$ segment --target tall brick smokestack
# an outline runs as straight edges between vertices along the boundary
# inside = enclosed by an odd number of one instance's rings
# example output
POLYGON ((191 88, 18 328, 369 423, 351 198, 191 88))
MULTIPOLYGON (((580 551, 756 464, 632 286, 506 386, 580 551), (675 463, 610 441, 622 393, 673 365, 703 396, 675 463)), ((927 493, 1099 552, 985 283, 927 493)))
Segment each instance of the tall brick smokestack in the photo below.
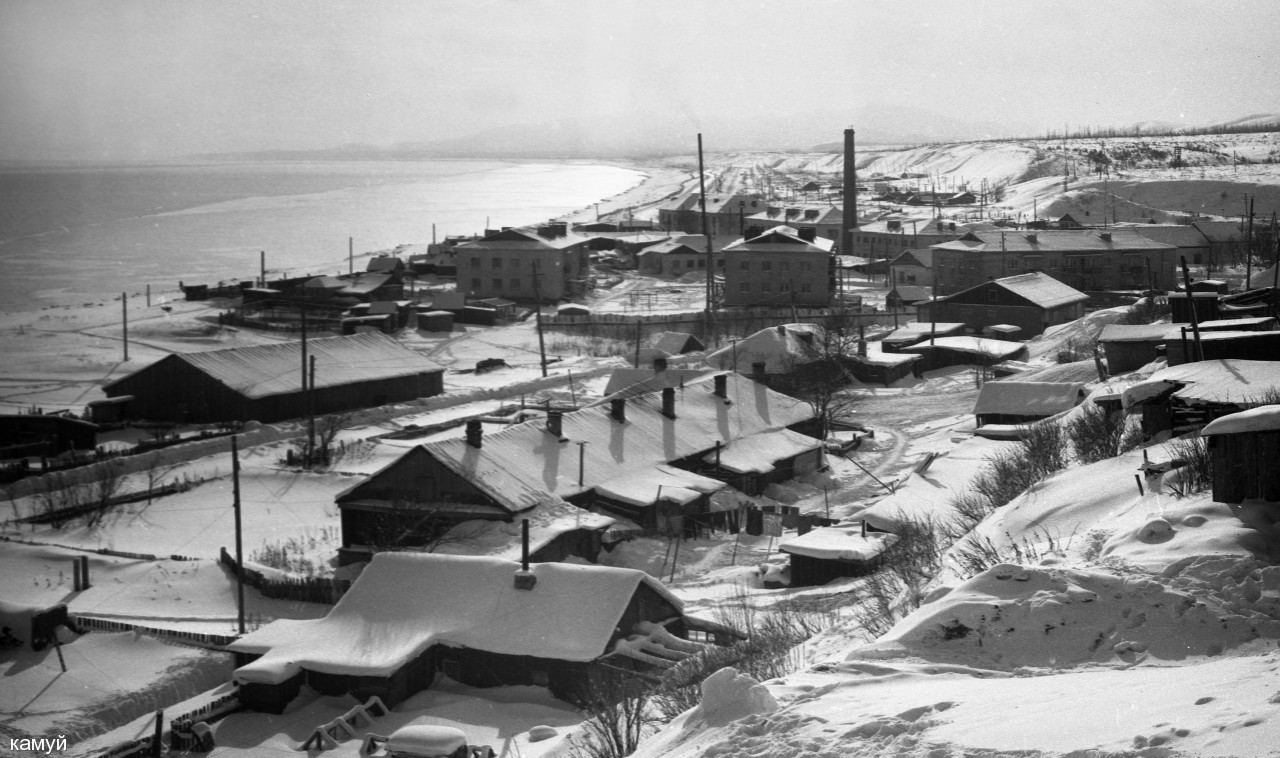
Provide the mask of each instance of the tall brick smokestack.
POLYGON ((844 134, 843 206, 843 226, 840 239, 840 255, 853 255, 853 230, 857 223, 856 181, 855 138, 855 133, 853 129, 845 129, 844 134))

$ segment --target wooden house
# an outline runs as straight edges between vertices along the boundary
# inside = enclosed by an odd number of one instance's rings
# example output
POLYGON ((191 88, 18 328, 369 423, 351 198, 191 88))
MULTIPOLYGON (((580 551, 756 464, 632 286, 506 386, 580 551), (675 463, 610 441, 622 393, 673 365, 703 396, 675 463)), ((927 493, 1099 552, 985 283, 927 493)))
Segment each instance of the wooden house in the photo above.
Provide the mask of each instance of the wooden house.
POLYGON ((917 304, 917 320, 923 323, 932 319, 950 322, 963 322, 971 331, 980 332, 989 325, 1006 324, 1020 326, 1022 336, 1028 338, 1041 334, 1048 328, 1080 318, 1084 315, 1084 304, 1090 297, 1043 273, 1033 272, 991 280, 953 294, 917 304))
POLYGON ((28 413, 24 414, 0 414, 0 458, 11 458, 33 456, 54 456, 70 450, 94 450, 99 427, 93 423, 57 414, 28 413))
POLYGON ((682 603, 653 578, 638 570, 557 563, 522 563, 494 558, 413 553, 378 553, 327 616, 316 620, 277 620, 228 645, 240 664, 234 674, 243 706, 255 710, 280 714, 305 686, 323 695, 351 695, 362 701, 376 695, 390 708, 429 686, 439 672, 469 686, 542 686, 561 699, 577 701, 592 674, 607 668, 633 670, 640 676, 669 667, 701 646, 688 641, 682 603))
POLYGON ((1105 354, 1109 373, 1113 376, 1133 371, 1157 359, 1159 346, 1166 345, 1166 337, 1174 327, 1166 323, 1158 323, 1145 325, 1109 324, 1104 326, 1098 340, 1105 354))
POLYGON ((1271 397, 1280 392, 1280 371, 1276 362, 1232 359, 1217 359, 1171 366, 1154 373, 1146 380, 1129 386, 1122 394, 1123 408, 1131 414, 1141 414, 1142 432, 1149 437, 1166 431, 1176 435, 1199 430, 1214 419, 1262 405, 1271 397))
POLYGON ((1083 401, 1086 395, 1083 384, 1072 382, 1020 382, 1003 380, 983 383, 973 410, 979 426, 990 424, 1026 424, 1068 411, 1083 401))
POLYGON ((840 524, 818 528, 782 541, 778 550, 789 555, 791 587, 800 587, 822 585, 838 578, 864 576, 875 571, 882 562, 885 554, 898 540, 898 536, 885 532, 865 529, 865 522, 854 524, 840 524))
POLYGON ((443 368, 381 333, 368 333, 308 340, 308 356, 316 358, 311 402, 302 388, 302 343, 292 342, 171 355, 103 386, 108 397, 134 396, 126 406, 127 418, 160 421, 203 423, 256 420, 265 423, 302 417, 313 411, 318 414, 330 414, 433 396, 443 391, 443 368))
POLYGON ((1280 405, 1272 404, 1220 417, 1207 425, 1201 433, 1208 441, 1212 460, 1213 500, 1220 503, 1238 504, 1247 499, 1260 499, 1270 502, 1280 501, 1280 466, 1276 465, 1280 458, 1280 405))
POLYGON ((965 329, 965 324, 957 322, 937 322, 924 321, 908 323, 894 330, 880 340, 881 348, 885 353, 900 353, 903 348, 917 344, 927 339, 961 335, 965 329))
POLYGON ((921 372, 930 371, 954 365, 992 366, 1009 360, 1025 360, 1028 356, 1027 346, 1020 343, 965 336, 951 336, 924 340, 917 344, 902 348, 901 352, 922 355, 918 367, 921 372))

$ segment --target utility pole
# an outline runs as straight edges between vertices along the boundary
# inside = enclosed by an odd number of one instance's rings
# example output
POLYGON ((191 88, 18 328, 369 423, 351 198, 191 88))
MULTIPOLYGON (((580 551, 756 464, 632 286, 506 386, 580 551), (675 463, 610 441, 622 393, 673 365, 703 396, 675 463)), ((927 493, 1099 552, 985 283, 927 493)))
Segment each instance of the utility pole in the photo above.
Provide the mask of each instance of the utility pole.
POLYGON ((354 274, 353 248, 353 237, 349 237, 349 274, 354 274))
POLYGON ((264 288, 267 286, 266 279, 265 254, 265 250, 260 250, 260 286, 264 288))
POLYGON ((1253 234, 1253 204, 1254 200, 1251 196, 1248 200, 1248 206, 1247 210, 1248 216, 1247 232, 1246 251, 1246 269, 1245 290, 1249 290, 1252 271, 1252 256, 1253 234))
POLYGON ((129 359, 128 348, 128 322, 127 299, 127 293, 122 292, 121 298, 122 306, 122 311, 123 359, 126 363, 129 359))
POLYGON ((238 457, 238 434, 231 437, 232 451, 233 500, 235 535, 238 620, 238 630, 241 635, 246 634, 243 573, 242 526, 239 475, 240 468, 238 457))
POLYGON ((1180 256, 1181 265, 1184 278, 1184 283, 1190 308, 1190 318, 1192 326, 1194 339, 1194 357, 1186 356, 1196 361, 1204 361, 1194 295, 1191 286, 1191 281, 1185 256, 1180 256))
POLYGON ((533 264, 534 271, 533 280, 535 299, 535 322, 539 346, 541 373, 542 377, 547 377, 547 364, 542 319, 542 306, 540 296, 540 288, 539 284, 541 275, 539 265, 539 261, 535 260, 533 264))
POLYGON ((304 465, 308 467, 314 463, 316 430, 314 389, 316 369, 316 356, 311 354, 309 366, 309 378, 306 396, 306 403, 308 410, 308 453, 307 460, 304 465))

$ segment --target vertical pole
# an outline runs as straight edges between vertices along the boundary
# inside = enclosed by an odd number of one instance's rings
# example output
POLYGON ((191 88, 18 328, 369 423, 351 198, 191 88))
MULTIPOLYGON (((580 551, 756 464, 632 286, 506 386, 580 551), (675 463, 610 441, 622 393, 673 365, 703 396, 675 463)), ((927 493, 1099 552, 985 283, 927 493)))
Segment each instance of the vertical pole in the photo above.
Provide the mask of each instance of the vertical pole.
POLYGON ((711 330, 711 313, 713 305, 713 289, 714 271, 712 238, 709 231, 706 207, 706 196, 703 154, 702 134, 698 133, 697 138, 701 220, 702 232, 706 242, 706 263, 705 304, 704 313, 705 327, 704 340, 710 340, 711 330))
POLYGON ((542 320, 542 308, 539 283, 540 279, 539 261, 533 261, 534 272, 533 281, 535 297, 535 323, 538 337, 541 372, 542 377, 547 377, 547 365, 542 320))
POLYGON ((1189 303, 1190 317, 1193 333, 1195 353, 1195 361, 1204 361, 1194 294, 1191 289, 1191 282, 1188 268, 1185 257, 1180 255, 1180 259, 1184 277, 1184 283, 1189 303))
POLYGON ((1250 281, 1252 273, 1252 256, 1253 234, 1253 198, 1249 198, 1248 205, 1248 217, 1246 251, 1246 269, 1245 290, 1247 291, 1250 287, 1250 281))
POLYGON ((675 545, 674 556, 672 562, 672 570, 670 579, 673 583, 678 566, 679 548, 682 538, 682 534, 677 534, 674 538, 675 545))
POLYGON ((127 298, 127 293, 122 292, 121 298, 122 306, 122 324, 123 346, 123 359, 126 363, 129 359, 128 346, 128 321, 127 298))
POLYGON ((432 222, 432 244, 436 244, 437 239, 436 232, 436 224, 432 222))
MULTIPOLYGON (((314 389, 316 369, 316 356, 310 356, 309 377, 306 401, 309 419, 308 424, 308 444, 309 458, 314 458, 316 454, 315 447, 316 430, 315 409, 314 389)), ((306 463, 313 463, 309 459, 306 463)))
POLYGON ((579 470, 578 483, 579 487, 582 487, 584 483, 584 471, 585 449, 586 441, 578 441, 577 443, 579 447, 579 470))
POLYGON ((88 590, 91 586, 88 556, 80 556, 81 566, 81 572, 82 576, 81 581, 81 590, 88 590))
POLYGON ((265 288, 267 285, 266 279, 265 256, 265 249, 260 252, 260 277, 261 281, 260 286, 265 288))
POLYGON ((240 469, 238 455, 238 435, 233 435, 231 440, 232 444, 233 502, 235 535, 238 624, 238 630, 240 634, 246 634, 245 617, 243 571, 242 528, 239 474, 240 469))
POLYGON ((638 319, 636 322, 635 351, 634 364, 636 368, 639 368, 641 340, 641 323, 638 319))
POLYGON ((353 237, 349 237, 349 275, 354 273, 353 246, 353 237))
POLYGON ((149 307, 151 306, 151 287, 149 283, 145 285, 146 297, 146 306, 149 307))
POLYGON ((306 294, 304 287, 302 296, 304 299, 301 303, 301 389, 305 394, 308 385, 307 380, 308 371, 307 348, 307 305, 305 301, 306 294))
POLYGON ((155 718, 155 722, 151 745, 151 754, 152 758, 160 758, 162 751, 162 744, 163 722, 164 711, 161 709, 156 711, 155 718))

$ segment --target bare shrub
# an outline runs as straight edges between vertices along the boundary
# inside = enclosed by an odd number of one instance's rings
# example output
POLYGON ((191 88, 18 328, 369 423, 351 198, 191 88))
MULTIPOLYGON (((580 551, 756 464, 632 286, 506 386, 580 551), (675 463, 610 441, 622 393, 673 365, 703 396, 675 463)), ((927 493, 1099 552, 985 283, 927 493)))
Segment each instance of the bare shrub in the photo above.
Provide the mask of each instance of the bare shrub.
POLYGON ((1155 298, 1145 297, 1140 299, 1129 308, 1117 323, 1129 325, 1143 325, 1155 323, 1171 313, 1171 309, 1167 301, 1160 303, 1155 298))
POLYGON ((624 677, 619 674, 595 673, 589 679, 581 698, 588 718, 583 722, 581 735, 570 753, 576 758, 625 758, 635 751, 644 737, 654 730, 656 722, 650 704, 649 685, 638 678, 624 677))
POLYGON ((1126 435, 1127 425, 1127 417, 1123 411, 1108 411, 1094 403, 1087 403, 1081 412, 1071 418, 1067 425, 1067 434, 1080 461, 1086 464, 1108 459, 1119 455, 1130 442, 1126 435))
POLYGON ((1062 425, 1054 421, 1044 421, 1020 427, 1020 453, 1029 464, 1038 472, 1046 476, 1065 468, 1067 464, 1067 437, 1062 425))
POLYGON ((1055 356, 1056 363, 1061 364, 1071 363, 1094 358, 1094 345, 1092 341, 1081 337, 1074 337, 1060 346, 1055 356))
POLYGON ((1057 539, 1050 533, 1044 530, 1037 530, 1032 537, 1013 538, 1009 533, 1005 532, 1006 542, 998 543, 989 536, 972 535, 956 544, 949 553, 962 577, 968 579, 999 564, 1035 565, 1047 557, 1064 555, 1071 542, 1070 537, 1064 542, 1057 539))
POLYGON ((1210 490, 1213 485, 1213 470, 1212 457, 1206 439, 1196 434, 1181 437, 1172 441, 1169 446, 1175 459, 1183 460, 1185 464, 1177 469, 1166 483, 1168 491, 1178 497, 1184 497, 1188 495, 1210 490))

